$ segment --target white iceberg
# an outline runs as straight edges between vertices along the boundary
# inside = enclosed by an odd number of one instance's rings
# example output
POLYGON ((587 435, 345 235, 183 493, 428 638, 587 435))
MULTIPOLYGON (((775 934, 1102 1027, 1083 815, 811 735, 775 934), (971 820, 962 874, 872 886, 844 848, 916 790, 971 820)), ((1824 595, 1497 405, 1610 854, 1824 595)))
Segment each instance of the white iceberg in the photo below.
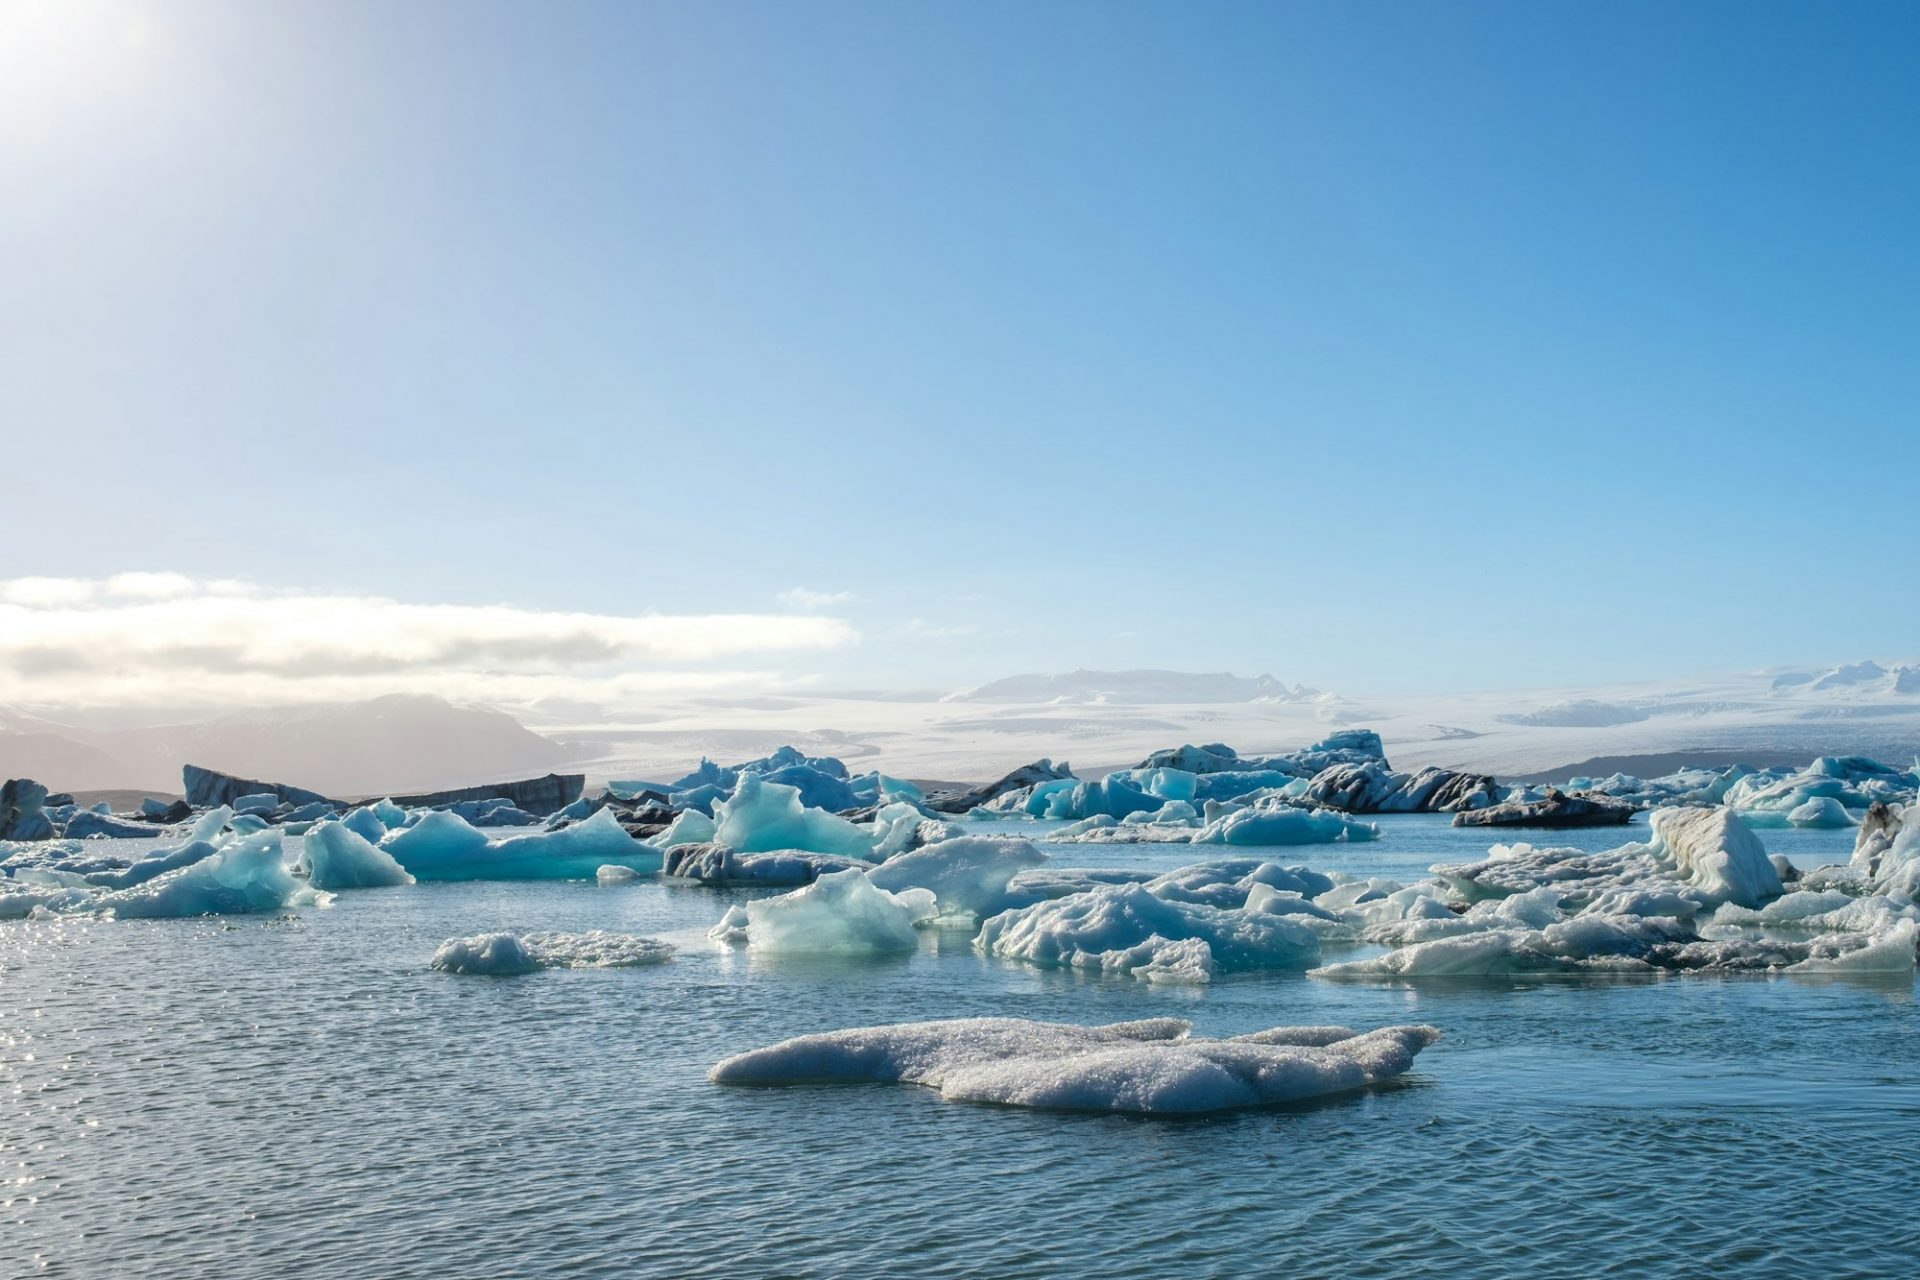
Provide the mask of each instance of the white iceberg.
POLYGON ((1330 810, 1316 810, 1283 805, 1256 805, 1229 812, 1210 822, 1191 837, 1194 844, 1221 844, 1239 846, 1283 846, 1323 843, 1372 841, 1379 838, 1380 830, 1376 824, 1353 820, 1330 810))
MULTIPOLYGON (((945 840, 892 858, 867 874, 870 881, 880 889, 896 894, 915 887, 932 892, 938 915, 946 918, 987 917, 1014 905, 1008 887, 1017 874, 1046 864, 1048 858, 1027 841, 976 837, 964 837, 945 840)), ((1019 904, 1031 900, 1021 896, 1019 904)))
POLYGON ((1342 1027, 1282 1028, 1231 1039, 1190 1038, 1190 1023, 1171 1019, 1088 1027, 1005 1018, 974 1018, 865 1028, 804 1036, 726 1059, 708 1073, 713 1083, 758 1086, 831 1083, 904 1082, 935 1088, 948 1100, 1065 1110, 1190 1115, 1280 1104, 1361 1089, 1400 1076, 1440 1033, 1428 1026, 1399 1026, 1358 1035, 1342 1027))
POLYGON ((751 951, 778 954, 881 954, 916 950, 919 941, 914 924, 935 914, 934 894, 915 887, 896 895, 876 887, 863 870, 852 868, 822 876, 803 888, 775 897, 757 900, 730 911, 710 936, 731 943, 744 942, 751 951))
POLYGON ((1214 971, 1227 972, 1268 968, 1307 968, 1319 959, 1319 937, 1314 930, 1283 913, 1270 912, 1257 907, 1225 910, 1196 903, 1170 901, 1135 883, 1099 889, 1004 912, 985 920, 973 946, 984 954, 1012 958, 1047 967, 1065 967, 1127 974, 1161 959, 1159 950, 1142 944, 1194 940, 1206 944, 1214 971))
POLYGON ((674 947, 657 939, 595 930, 584 932, 489 933, 447 940, 436 949, 429 967, 446 973, 498 976, 514 976, 546 968, 600 968, 656 965, 668 961, 674 953, 674 947))

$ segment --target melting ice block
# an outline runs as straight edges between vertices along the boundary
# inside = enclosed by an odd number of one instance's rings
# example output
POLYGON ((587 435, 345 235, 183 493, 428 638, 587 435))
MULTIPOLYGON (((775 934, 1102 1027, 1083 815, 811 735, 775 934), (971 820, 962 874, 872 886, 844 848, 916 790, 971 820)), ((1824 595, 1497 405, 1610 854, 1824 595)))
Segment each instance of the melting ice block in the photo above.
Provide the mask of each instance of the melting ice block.
POLYGON ((301 889, 284 864, 281 835, 269 831, 243 837, 190 864, 164 873, 138 886, 100 894, 90 905, 111 910, 120 918, 156 918, 277 911, 294 901, 301 889))
POLYGON ((334 890, 413 884, 415 879, 389 853, 366 840, 344 821, 323 821, 309 830, 304 839, 302 852, 296 864, 296 870, 305 870, 310 888, 334 890))
POLYGON ((873 852, 873 834, 830 812, 805 807, 797 788, 764 781, 749 773, 741 777, 731 799, 714 803, 716 827, 708 839, 743 853, 787 849, 865 857, 873 852))
POLYGON ((655 965, 669 961, 675 950, 671 945, 655 939, 603 931, 579 932, 488 933, 447 940, 436 949, 429 967, 448 973, 512 977, 545 968, 599 968, 655 965))
POLYGON ((1280 1028, 1231 1039, 1190 1038, 1188 1023, 1170 1018, 1090 1027, 1007 1018, 978 1018, 889 1025, 803 1036, 727 1059, 709 1071, 713 1083, 740 1085, 901 1082, 935 1087, 946 1099, 1038 1108, 1152 1114, 1196 1114, 1273 1105, 1365 1088, 1406 1073, 1418 1053, 1440 1037, 1432 1026, 1398 1026, 1357 1035, 1341 1027, 1280 1028))
POLYGON ((1209 949, 1204 972, 1307 967, 1318 961, 1320 946, 1317 932, 1285 914, 1255 906, 1229 910, 1190 902, 1168 901, 1136 883, 1106 887, 998 914, 985 921, 973 945, 984 954, 1019 959, 1042 966, 1081 968, 1126 974, 1167 961, 1166 949, 1150 944, 1198 940, 1209 949))
POLYGON ((430 811, 413 826, 392 833, 379 845, 408 872, 422 880, 484 880, 594 879, 600 865, 620 865, 648 875, 660 869, 662 853, 657 847, 636 840, 623 830, 610 807, 581 822, 553 831, 512 837, 495 842, 453 812, 430 811))
MULTIPOLYGON (((1049 859, 1027 841, 960 836, 893 857, 867 874, 876 887, 894 893, 917 887, 933 892, 937 913, 942 917, 991 916, 1011 905, 1008 885, 1018 873, 1044 865, 1049 859)), ((1023 895, 1017 902, 1031 901, 1023 895)))
POLYGON ((745 940, 750 950, 771 953, 879 954, 917 949, 916 921, 935 915, 934 894, 915 887, 896 894, 875 887, 864 870, 854 868, 829 874, 794 892, 749 903, 744 909, 734 908, 711 935, 726 941, 745 940))
POLYGON ((1286 806, 1256 806, 1233 811, 1209 823, 1192 837, 1192 842, 1245 846, 1280 846, 1319 843, 1372 841, 1379 838, 1380 828, 1375 824, 1353 820, 1328 810, 1315 810, 1286 806))

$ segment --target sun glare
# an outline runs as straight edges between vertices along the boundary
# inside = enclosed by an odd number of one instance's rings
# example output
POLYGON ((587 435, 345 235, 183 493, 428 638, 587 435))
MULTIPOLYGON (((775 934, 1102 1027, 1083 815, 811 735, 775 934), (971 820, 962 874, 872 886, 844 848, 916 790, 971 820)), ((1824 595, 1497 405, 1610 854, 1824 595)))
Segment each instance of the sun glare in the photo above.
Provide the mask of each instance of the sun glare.
POLYGON ((27 141, 46 140, 70 114, 121 94, 138 83, 159 44, 160 28, 149 6, 121 0, 0 0, 0 130, 27 141))

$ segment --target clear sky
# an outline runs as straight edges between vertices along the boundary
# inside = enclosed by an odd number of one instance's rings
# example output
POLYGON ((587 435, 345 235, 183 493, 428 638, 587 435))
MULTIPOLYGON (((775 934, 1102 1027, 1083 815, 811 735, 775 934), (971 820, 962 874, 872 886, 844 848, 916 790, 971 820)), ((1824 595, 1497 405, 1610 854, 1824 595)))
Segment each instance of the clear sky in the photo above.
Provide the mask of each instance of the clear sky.
MULTIPOLYGON (((150 570, 253 585, 229 590, 601 616, 812 615, 791 637, 672 655, 864 685, 962 686, 1020 670, 1144 666, 1264 672, 1333 689, 1401 691, 1553 684, 1913 653, 1919 633, 1908 497, 1920 379, 1920 12, 1914 4, 382 3, 0 3, 0 428, 6 457, 0 576, 89 580, 150 570)), ((79 625, 67 618, 35 651, 52 681, 79 625)))

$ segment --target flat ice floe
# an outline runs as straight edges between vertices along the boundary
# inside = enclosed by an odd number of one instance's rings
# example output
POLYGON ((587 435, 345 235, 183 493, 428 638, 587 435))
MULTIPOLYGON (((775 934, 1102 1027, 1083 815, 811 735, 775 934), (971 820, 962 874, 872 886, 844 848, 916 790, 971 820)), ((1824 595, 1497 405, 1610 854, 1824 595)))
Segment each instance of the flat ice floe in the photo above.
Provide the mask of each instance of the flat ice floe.
POLYGON ((674 954, 675 947, 656 939, 596 930, 576 933, 561 932, 489 933, 447 940, 436 949, 429 967, 446 973, 495 976, 514 976, 549 968, 600 968, 646 966, 664 963, 674 954))
POLYGON ((1064 1110, 1189 1115, 1282 1104, 1360 1089, 1398 1077, 1410 1068, 1417 1054, 1440 1037, 1432 1026, 1396 1026, 1358 1035, 1344 1027, 1279 1028, 1230 1039, 1192 1038, 1187 1021, 1163 1019, 1090 1027, 1007 1018, 976 1018, 890 1025, 808 1035, 726 1059, 708 1073, 713 1083, 766 1086, 833 1083, 910 1083, 935 1088, 948 1100, 1064 1110))

